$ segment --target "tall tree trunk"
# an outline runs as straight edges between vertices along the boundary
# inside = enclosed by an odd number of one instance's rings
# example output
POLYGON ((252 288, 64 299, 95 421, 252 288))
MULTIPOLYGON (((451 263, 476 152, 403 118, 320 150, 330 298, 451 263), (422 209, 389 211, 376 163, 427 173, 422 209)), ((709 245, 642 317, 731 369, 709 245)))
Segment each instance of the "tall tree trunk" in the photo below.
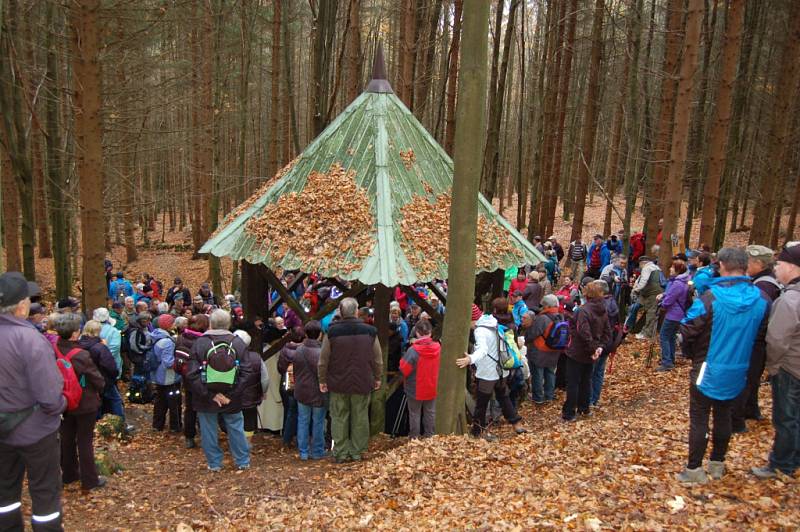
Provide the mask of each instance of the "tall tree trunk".
POLYGON ((364 81, 362 77, 361 23, 360 15, 361 5, 361 0, 349 0, 348 12, 349 20, 349 30, 345 36, 345 45, 346 49, 345 54, 346 81, 345 100, 348 106, 360 93, 364 85, 364 81))
POLYGON ((442 7, 442 0, 432 0, 432 5, 429 6, 426 24, 427 35, 425 35, 425 40, 419 51, 422 61, 421 67, 415 77, 419 81, 415 85, 414 108, 415 114, 421 122, 424 120, 427 109, 427 105, 430 89, 433 79, 434 56, 436 47, 436 38, 442 7))
POLYGON ((13 173, 11 161, 5 150, 1 150, 3 154, 2 167, 2 217, 3 239, 6 254, 5 267, 4 271, 22 271, 22 257, 20 251, 19 216, 19 197, 13 173))
POLYGON ((750 237, 750 243, 766 244, 771 235, 771 227, 776 213, 782 209, 784 187, 780 185, 784 176, 782 171, 785 154, 789 140, 789 128, 792 108, 796 95, 796 89, 800 80, 800 63, 796 60, 800 55, 800 2, 791 2, 789 14, 789 32, 785 34, 780 61, 781 67, 778 82, 773 95, 774 100, 765 170, 761 185, 761 192, 764 200, 759 211, 761 215, 755 217, 750 237))
POLYGON ((409 109, 413 110, 413 74, 415 51, 414 41, 415 35, 415 0, 403 0, 401 3, 401 13, 399 63, 400 67, 399 78, 399 89, 398 96, 409 109))
POLYGON ((48 183, 49 220, 52 231, 52 245, 54 264, 56 299, 63 299, 71 294, 72 279, 68 248, 69 238, 66 212, 71 202, 62 197, 68 186, 62 166, 61 128, 59 126, 59 78, 58 59, 53 37, 62 32, 63 27, 55 21, 55 4, 48 3, 46 9, 46 31, 45 36, 46 64, 45 89, 47 96, 45 103, 46 135, 45 139, 47 179, 48 183))
POLYGON ((685 170, 688 145, 689 122, 694 80, 698 60, 703 9, 703 0, 689 0, 685 37, 682 56, 683 60, 680 71, 675 109, 675 126, 673 134, 664 211, 663 240, 660 249, 660 265, 666 271, 671 263, 672 251, 670 235, 677 233, 677 223, 680 212, 682 183, 685 170))
POLYGON ((281 64, 281 20, 282 0, 273 0, 272 27, 271 65, 270 114, 270 143, 269 158, 267 168, 267 176, 273 176, 278 170, 280 154, 280 86, 281 64))
POLYGON ((68 16, 72 31, 73 83, 74 93, 76 157, 76 171, 79 180, 81 208, 82 282, 83 308, 88 310, 106 306, 107 290, 104 273, 103 201, 101 191, 103 186, 101 104, 101 79, 99 53, 101 44, 98 19, 101 0, 77 0, 70 4, 68 16))
POLYGON ((439 398, 436 414, 436 429, 439 434, 464 433, 467 429, 465 410, 465 375, 463 370, 457 368, 455 361, 466 353, 471 310, 474 293, 476 237, 478 203, 477 199, 482 165, 483 133, 486 129, 486 116, 484 102, 487 80, 489 2, 467 2, 464 11, 464 41, 460 61, 461 78, 458 89, 457 125, 454 160, 454 180, 449 241, 450 257, 448 268, 450 287, 448 294, 448 319, 443 323, 441 369, 438 391, 439 398))
POLYGON ((318 4, 318 10, 314 30, 313 82, 312 99, 313 123, 313 133, 314 137, 318 136, 327 125, 329 120, 328 105, 331 91, 329 86, 330 82, 331 64, 334 60, 333 55, 333 43, 336 31, 338 0, 329 0, 318 4))
POLYGON ((445 141, 444 146, 445 150, 449 155, 453 156, 453 151, 455 132, 455 125, 456 94, 459 69, 460 45, 462 22, 463 0, 454 0, 454 7, 453 32, 453 38, 450 51, 447 86, 447 100, 445 126, 445 141))
POLYGON ((671 143, 671 136, 673 129, 673 121, 678 62, 681 42, 681 26, 683 10, 683 0, 669 0, 667 7, 666 41, 662 71, 661 92, 661 106, 657 126, 657 131, 652 153, 653 161, 653 172, 650 181, 648 200, 648 206, 645 223, 647 232, 645 241, 650 245, 655 244, 658 231, 658 221, 663 215, 664 185, 666 181, 671 143))
POLYGON ((596 0, 592 32, 591 62, 584 119, 582 142, 575 198, 575 213, 570 240, 573 241, 581 237, 583 226, 586 197, 591 167, 597 126, 600 69, 603 51, 602 32, 604 9, 605 9, 604 0, 596 0))
POLYGON ((252 25, 250 19, 249 4, 245 2, 240 7, 241 51, 241 59, 239 93, 239 105, 238 158, 239 185, 237 189, 236 204, 241 203, 247 195, 247 160, 246 153, 249 112, 249 81, 252 44, 252 25))
MULTIPOLYGON (((206 36, 210 40, 213 36, 213 52, 212 79, 203 79, 210 83, 213 96, 209 104, 213 104, 213 109, 209 114, 210 122, 210 135, 207 140, 212 159, 208 181, 210 194, 207 219, 206 236, 211 234, 217 229, 220 198, 221 181, 223 174, 221 159, 222 144, 220 132, 220 111, 222 107, 222 85, 221 62, 222 11, 223 7, 222 0, 213 0, 206 8, 211 10, 207 16, 213 17, 212 22, 213 34, 206 36)), ((213 291, 218 297, 222 295, 221 272, 220 258, 209 253, 208 258, 209 276, 213 291)))
POLYGON ((709 243, 713 241, 714 226, 720 190, 720 180, 725 170, 727 147, 730 126, 734 87, 741 44, 745 7, 745 0, 731 0, 726 17, 726 25, 722 55, 722 64, 713 118, 709 133, 708 170, 704 188, 698 247, 700 243, 709 243))
POLYGON ((794 185, 795 194, 786 227, 785 242, 788 242, 794 240, 794 234, 797 221, 798 211, 800 208, 800 176, 795 181, 795 187, 794 185))

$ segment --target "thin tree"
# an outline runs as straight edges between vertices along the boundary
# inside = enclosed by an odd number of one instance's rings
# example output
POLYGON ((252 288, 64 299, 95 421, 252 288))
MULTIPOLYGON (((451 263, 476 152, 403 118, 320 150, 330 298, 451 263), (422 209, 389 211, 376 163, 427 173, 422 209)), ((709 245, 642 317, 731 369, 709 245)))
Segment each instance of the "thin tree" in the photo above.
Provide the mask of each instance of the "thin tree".
POLYGON ((456 95, 459 65, 461 32, 462 28, 462 22, 463 0, 454 0, 453 37, 449 54, 447 88, 447 98, 445 128, 445 137, 444 148, 447 153, 452 156, 454 143, 455 131, 455 125, 456 95))
POLYGON ((671 234, 677 234, 677 224, 682 196, 681 191, 686 162, 691 102, 699 52, 701 25, 704 7, 703 0, 690 0, 688 10, 679 82, 675 108, 675 127, 673 133, 664 211, 663 240, 660 249, 660 265, 666 270, 671 263, 672 247, 669 239, 671 234))
POLYGON ((71 28, 76 160, 76 171, 79 180, 82 258, 82 286, 83 308, 92 309, 105 306, 107 294, 104 272, 104 235, 102 189, 103 182, 101 105, 100 42, 99 20, 100 0, 74 0, 68 11, 68 20, 71 28))
POLYGON ((732 0, 728 8, 722 56, 722 65, 716 99, 716 105, 709 134, 708 169, 704 189, 702 210, 698 244, 705 242, 709 243, 713 241, 715 219, 720 192, 720 182, 726 166, 726 154, 730 128, 734 87, 739 56, 741 47, 745 8, 745 0, 732 0))
POLYGON ((487 81, 489 2, 467 2, 464 7, 463 20, 464 44, 461 49, 454 163, 454 175, 449 242, 450 251, 448 269, 450 288, 448 295, 448 317, 443 326, 441 366, 438 390, 439 397, 436 415, 436 429, 439 434, 465 433, 466 429, 464 371, 457 368, 455 361, 466 351, 470 321, 470 311, 474 295, 478 192, 481 174, 484 141, 483 133, 486 129, 486 116, 484 103, 487 81))
POLYGON ((570 241, 581 237, 583 226, 585 206, 594 148, 597 125, 600 69, 603 51, 602 33, 604 9, 605 9, 604 0, 596 0, 592 30, 591 62, 586 104, 584 112, 584 123, 582 135, 582 147, 579 155, 580 159, 578 163, 578 177, 576 185, 575 204, 575 212, 570 241))

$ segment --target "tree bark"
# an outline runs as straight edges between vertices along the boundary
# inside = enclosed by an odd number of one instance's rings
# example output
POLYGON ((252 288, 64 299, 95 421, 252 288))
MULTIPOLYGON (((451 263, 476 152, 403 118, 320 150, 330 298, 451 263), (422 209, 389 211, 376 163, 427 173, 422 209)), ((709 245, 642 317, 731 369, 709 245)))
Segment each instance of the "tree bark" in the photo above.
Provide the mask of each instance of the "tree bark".
POLYGON ((729 136, 734 87, 741 44, 745 7, 745 0, 731 0, 728 10, 722 55, 722 65, 717 93, 715 109, 709 134, 708 163, 708 171, 705 183, 698 244, 712 242, 719 195, 721 178, 725 170, 727 147, 729 136))
POLYGON ((280 99, 281 49, 281 20, 282 0, 273 0, 271 61, 270 118, 270 143, 269 158, 267 168, 267 176, 272 176, 277 172, 279 164, 280 130, 280 99))
POLYGON ((83 308, 89 310, 105 306, 107 294, 103 262, 104 258, 103 207, 101 190, 103 185, 101 103, 102 90, 99 54, 101 44, 98 20, 100 0, 77 0, 70 4, 68 18, 72 32, 72 64, 74 76, 74 113, 76 152, 76 171, 79 180, 81 209, 82 279, 83 308))
POLYGON ((456 94, 459 69, 460 45, 462 22, 463 0, 454 0, 453 38, 451 47, 448 71, 446 116, 445 125, 445 140, 444 147, 446 152, 452 157, 453 151, 455 132, 455 126, 456 94))
POLYGON ((673 129, 673 121, 678 62, 681 42, 682 0, 669 0, 667 7, 666 41, 662 73, 663 77, 661 83, 661 105, 657 127, 656 139, 653 148, 653 171, 650 183, 645 224, 647 229, 646 242, 650 245, 655 244, 658 231, 658 221, 663 215, 664 185, 666 181, 671 143, 671 136, 673 129))
POLYGON ((483 153, 483 133, 486 129, 486 115, 483 103, 486 92, 487 73, 489 2, 467 2, 464 11, 464 41, 460 61, 461 77, 458 89, 457 127, 455 145, 453 195, 449 241, 450 253, 448 272, 450 287, 448 294, 448 315, 443 327, 441 365, 436 416, 436 429, 439 434, 464 433, 467 429, 465 411, 465 372, 457 367, 455 361, 466 352, 470 321, 470 311, 474 295, 475 261, 478 195, 483 153))
POLYGON ((800 2, 791 2, 789 14, 789 31, 785 36, 780 59, 781 68, 777 85, 773 94, 774 101, 766 160, 766 166, 761 185, 761 192, 764 200, 759 210, 761 214, 755 217, 750 237, 750 243, 766 244, 771 235, 771 228, 776 212, 782 209, 784 189, 781 185, 784 158, 789 140, 789 130, 791 111, 800 77, 800 65, 797 60, 800 55, 800 2))
POLYGON ((3 153, 2 168, 2 217, 3 239, 6 255, 4 271, 22 271, 22 257, 20 251, 19 216, 19 196, 14 178, 12 165, 5 149, 3 153))
POLYGON ((685 37, 682 56, 683 60, 681 67, 675 109, 675 126, 673 134, 664 211, 663 238, 660 250, 660 266, 666 272, 671 263, 672 249, 669 236, 677 233, 677 223, 680 212, 682 183, 685 170, 688 145, 689 122, 694 81, 698 61, 702 15, 704 7, 703 0, 689 0, 685 37))
POLYGON ((575 213, 570 240, 573 241, 581 237, 583 226, 586 197, 593 154, 597 126, 599 83, 600 69, 603 51, 602 33, 604 9, 605 9, 604 0, 596 0, 592 32, 591 62, 584 119, 582 144, 575 198, 575 213))
POLYGON ((361 7, 361 0, 349 0, 348 12, 349 20, 349 30, 345 37, 345 57, 346 79, 345 104, 348 105, 358 97, 364 85, 364 81, 362 77, 361 25, 360 13, 361 7))

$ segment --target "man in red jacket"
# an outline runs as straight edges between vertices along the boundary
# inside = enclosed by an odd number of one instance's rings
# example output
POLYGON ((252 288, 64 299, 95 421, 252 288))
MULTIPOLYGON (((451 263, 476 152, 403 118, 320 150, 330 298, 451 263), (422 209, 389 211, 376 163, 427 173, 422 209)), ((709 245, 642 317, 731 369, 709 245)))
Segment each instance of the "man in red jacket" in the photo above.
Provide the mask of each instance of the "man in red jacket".
POLYGON ((423 431, 423 436, 428 437, 434 435, 435 425, 435 401, 437 392, 441 345, 431 338, 432 326, 429 320, 419 320, 414 329, 416 339, 400 361, 400 370, 404 377, 404 387, 408 402, 409 420, 409 438, 416 438, 420 437, 420 422, 422 417, 423 431))

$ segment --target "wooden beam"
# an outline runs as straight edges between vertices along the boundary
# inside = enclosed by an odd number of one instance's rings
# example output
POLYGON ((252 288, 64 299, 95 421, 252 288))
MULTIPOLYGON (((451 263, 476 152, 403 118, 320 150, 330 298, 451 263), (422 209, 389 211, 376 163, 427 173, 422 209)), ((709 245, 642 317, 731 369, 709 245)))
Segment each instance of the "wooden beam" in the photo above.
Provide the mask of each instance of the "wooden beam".
MULTIPOLYGON (((409 296, 410 300, 416 301, 419 306, 426 312, 429 314, 430 318, 434 325, 432 334, 432 338, 436 339, 440 339, 443 326, 444 317, 430 305, 428 301, 422 298, 408 286, 400 286, 401 290, 409 296)), ((409 330, 409 336, 412 331, 409 330)))
POLYGON ((389 310, 390 302, 392 293, 392 289, 380 284, 375 286, 375 324, 377 329, 379 342, 381 347, 383 358, 383 366, 382 385, 380 389, 372 393, 370 404, 370 434, 373 435, 383 432, 385 427, 385 405, 387 397, 386 392, 387 388, 386 383, 386 369, 388 365, 389 310))
POLYGON ((428 282, 427 285, 431 290, 434 294, 436 294, 442 304, 446 305, 446 296, 439 288, 436 284, 432 282, 428 282))
MULTIPOLYGON (((287 290, 291 293, 297 285, 303 281, 307 275, 307 274, 301 272, 289 286, 287 290)), ((275 312, 283 300, 283 297, 279 294, 275 301, 270 305, 268 314, 271 315, 275 312)))
POLYGON ((291 309, 295 311, 304 323, 310 320, 307 313, 294 296, 281 282, 271 269, 265 267, 258 269, 268 282, 278 293, 291 309))

